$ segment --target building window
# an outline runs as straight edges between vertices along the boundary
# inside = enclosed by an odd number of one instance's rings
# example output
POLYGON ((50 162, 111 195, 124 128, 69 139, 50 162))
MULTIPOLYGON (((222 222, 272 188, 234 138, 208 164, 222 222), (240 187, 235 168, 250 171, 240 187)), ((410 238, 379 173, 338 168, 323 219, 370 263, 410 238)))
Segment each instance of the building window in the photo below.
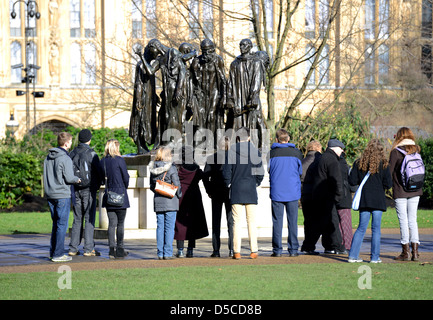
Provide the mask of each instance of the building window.
POLYGON ((86 38, 93 38, 96 36, 95 23, 95 1, 93 0, 84 0, 84 33, 86 38))
POLYGON ((421 36, 424 38, 432 38, 432 22, 433 18, 432 5, 432 1, 430 0, 423 0, 422 3, 422 11, 421 32, 421 36))
MULTIPOLYGON (((16 41, 15 41, 11 43, 11 65, 14 66, 18 65, 22 63, 22 55, 21 46, 20 42, 16 41)), ((12 68, 11 71, 11 82, 14 83, 21 83, 22 77, 22 70, 19 66, 19 68, 12 68)))
POLYGON ((132 23, 132 37, 135 39, 141 39, 143 34, 142 31, 142 0, 133 0, 132 3, 131 15, 132 23))
POLYGON ((70 0, 70 36, 73 38, 79 38, 83 35, 87 38, 93 38, 96 36, 95 23, 95 0, 70 0), (84 21, 83 26, 81 21, 84 21), (80 9, 83 8, 83 11, 80 9))
POLYGON ((389 49, 385 42, 389 37, 389 19, 390 15, 389 8, 389 0, 366 0, 365 5, 364 37, 365 41, 364 70, 365 78, 364 83, 367 85, 386 84, 389 73, 389 49))
POLYGON ((203 3, 203 23, 204 37, 209 39, 213 39, 214 24, 213 17, 213 4, 212 0, 205 0, 203 3))
POLYGON ((199 4, 198 0, 190 0, 189 3, 189 19, 190 39, 198 39, 199 37, 199 33, 200 29, 199 24, 199 4))
POLYGON ((70 36, 74 38, 81 37, 81 15, 80 4, 80 0, 70 0, 70 36))
POLYGON ((91 43, 87 43, 84 47, 84 60, 85 80, 85 84, 95 84, 96 82, 96 50, 95 45, 91 43))
POLYGON ((71 66, 71 84, 81 84, 81 48, 79 44, 75 42, 73 43, 72 43, 70 48, 71 66))
MULTIPOLYGON (((306 62, 305 76, 306 74, 306 77, 308 73, 311 68, 312 68, 315 54, 315 47, 310 44, 309 43, 306 47, 306 57, 310 57, 309 58, 306 62)), ((308 85, 314 85, 315 83, 315 73, 313 70, 313 72, 308 80, 308 85)))
POLYGON ((156 4, 156 0, 146 0, 146 36, 148 39, 152 39, 157 37, 157 22, 158 24, 156 12, 157 9, 156 4))
MULTIPOLYGON (((15 10, 16 16, 14 19, 10 18, 10 36, 13 37, 19 37, 22 35, 21 32, 21 3, 16 3, 15 6, 15 10)), ((13 9, 13 5, 16 0, 10 0, 9 3, 10 10, 9 15, 11 18, 10 13, 11 15, 13 9)))

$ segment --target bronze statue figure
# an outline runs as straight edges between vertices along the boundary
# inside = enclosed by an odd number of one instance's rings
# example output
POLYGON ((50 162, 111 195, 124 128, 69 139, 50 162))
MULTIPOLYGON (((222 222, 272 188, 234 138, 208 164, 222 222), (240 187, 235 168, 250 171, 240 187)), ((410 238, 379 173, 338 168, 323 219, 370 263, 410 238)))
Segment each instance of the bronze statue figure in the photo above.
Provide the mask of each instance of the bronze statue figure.
POLYGON ((194 59, 191 65, 191 72, 193 80, 195 97, 197 101, 197 109, 193 111, 198 114, 194 116, 195 124, 198 128, 206 128, 215 134, 218 129, 224 128, 224 112, 226 85, 226 80, 224 68, 224 62, 221 56, 215 54, 215 45, 211 40, 206 39, 201 42, 200 47, 202 54, 194 59))
POLYGON ((157 128, 156 124, 157 114, 157 104, 159 104, 159 98, 156 92, 155 75, 147 72, 143 66, 145 61, 149 64, 156 58, 150 51, 149 44, 144 50, 143 55, 140 51, 135 53, 139 55, 140 59, 136 66, 133 99, 129 130, 129 135, 133 140, 137 147, 137 154, 143 154, 149 151, 149 146, 154 145, 157 138, 157 128))
POLYGON ((261 52, 255 54, 251 52, 253 45, 250 39, 243 39, 240 43, 240 49, 241 55, 237 56, 230 66, 227 88, 227 107, 229 110, 228 122, 227 127, 236 131, 243 126, 259 130, 250 132, 252 133, 257 132, 258 136, 258 147, 261 147, 261 139, 265 127, 263 122, 260 98, 260 94, 261 86, 266 76, 265 71, 269 64, 269 58, 261 52))

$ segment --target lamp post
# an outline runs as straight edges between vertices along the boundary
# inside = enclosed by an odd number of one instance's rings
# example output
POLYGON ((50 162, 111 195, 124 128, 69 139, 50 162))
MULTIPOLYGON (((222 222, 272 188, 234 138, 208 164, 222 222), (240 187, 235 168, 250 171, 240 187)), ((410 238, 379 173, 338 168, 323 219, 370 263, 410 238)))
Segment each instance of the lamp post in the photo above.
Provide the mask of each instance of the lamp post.
POLYGON ((14 135, 16 131, 17 131, 19 126, 19 122, 14 119, 14 115, 15 114, 11 113, 9 122, 7 120, 6 127, 7 131, 11 132, 12 138, 14 138, 14 135))
MULTIPOLYGON (((34 83, 35 79, 35 75, 37 71, 40 67, 36 65, 29 63, 29 55, 26 49, 30 49, 30 42, 28 42, 28 38, 29 34, 35 35, 35 32, 31 32, 33 28, 36 30, 36 22, 34 28, 30 27, 30 18, 40 19, 41 16, 38 9, 38 5, 36 1, 32 0, 25 1, 23 0, 18 0, 13 3, 11 15, 12 19, 15 19, 17 15, 15 11, 15 5, 20 2, 24 3, 26 6, 26 16, 27 22, 25 28, 25 66, 22 70, 25 72, 25 76, 22 80, 22 83, 26 83, 26 92, 25 90, 26 98, 26 132, 29 133, 30 131, 30 91, 30 83, 34 83)), ((17 93, 18 96, 18 90, 17 93)))

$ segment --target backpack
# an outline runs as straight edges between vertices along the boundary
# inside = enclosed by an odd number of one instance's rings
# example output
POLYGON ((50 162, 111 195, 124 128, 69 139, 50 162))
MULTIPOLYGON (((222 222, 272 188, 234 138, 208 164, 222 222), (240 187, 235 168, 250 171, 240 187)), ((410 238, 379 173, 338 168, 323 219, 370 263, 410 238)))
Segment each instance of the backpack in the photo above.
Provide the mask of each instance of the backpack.
POLYGON ((405 155, 401 167, 400 171, 403 185, 403 189, 407 192, 412 192, 420 190, 423 186, 425 178, 425 166, 421 157, 421 156, 418 152, 411 154, 407 154, 407 152, 399 148, 395 148, 405 155))
POLYGON ((91 180, 91 169, 92 157, 92 149, 82 148, 73 151, 77 151, 71 155, 73 163, 74 175, 81 179, 81 183, 75 184, 80 188, 85 188, 90 186, 91 180))

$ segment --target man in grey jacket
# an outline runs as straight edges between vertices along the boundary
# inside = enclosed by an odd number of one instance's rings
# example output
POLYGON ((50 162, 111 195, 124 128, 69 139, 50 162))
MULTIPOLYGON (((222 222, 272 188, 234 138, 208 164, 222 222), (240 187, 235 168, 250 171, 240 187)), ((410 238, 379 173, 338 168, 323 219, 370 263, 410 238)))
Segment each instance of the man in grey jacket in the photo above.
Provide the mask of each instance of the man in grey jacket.
POLYGON ((71 202, 71 184, 79 183, 81 180, 73 174, 73 164, 68 152, 72 144, 72 136, 70 133, 62 132, 57 136, 58 147, 49 149, 49 153, 44 162, 44 171, 43 175, 45 196, 47 197, 53 223, 50 247, 50 257, 53 262, 62 262, 71 260, 72 258, 64 254, 64 243, 68 224, 71 202))

